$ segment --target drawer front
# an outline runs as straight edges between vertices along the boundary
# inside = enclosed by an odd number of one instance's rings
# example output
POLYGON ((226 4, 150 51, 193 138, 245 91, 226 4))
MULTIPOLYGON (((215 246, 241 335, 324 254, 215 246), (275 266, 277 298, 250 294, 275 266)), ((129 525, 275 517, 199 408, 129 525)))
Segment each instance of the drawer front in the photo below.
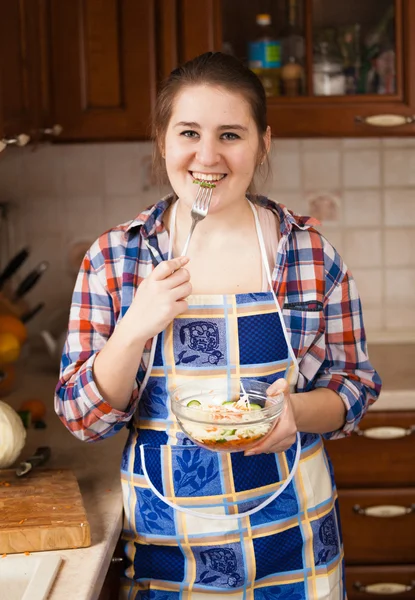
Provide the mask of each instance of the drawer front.
POLYGON ((346 567, 346 585, 348 600, 396 600, 415 599, 415 564, 406 566, 346 567))
POLYGON ((362 421, 358 432, 347 438, 325 442, 325 445, 334 467, 336 483, 339 488, 346 487, 385 487, 398 486, 405 487, 415 485, 415 428, 415 412, 380 412, 378 413, 368 413, 362 421), (380 437, 366 437, 366 435, 380 435, 380 437), (387 437, 391 435, 403 437, 387 437))
POLYGON ((346 564, 354 565, 359 564, 377 565, 382 564, 415 564, 415 488, 391 490, 339 490, 339 501, 345 552, 346 564))

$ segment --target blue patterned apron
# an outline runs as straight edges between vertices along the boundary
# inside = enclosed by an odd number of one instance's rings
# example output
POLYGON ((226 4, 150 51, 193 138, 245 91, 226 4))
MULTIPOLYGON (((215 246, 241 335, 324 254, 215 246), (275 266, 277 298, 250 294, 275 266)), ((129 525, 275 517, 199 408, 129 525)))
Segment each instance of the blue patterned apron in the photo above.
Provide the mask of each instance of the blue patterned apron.
MULTIPOLYGON (((263 263, 271 291, 245 294, 193 295, 188 298, 188 310, 175 319, 153 342, 150 364, 140 390, 141 396, 123 455, 122 480, 125 514, 123 535, 130 564, 122 584, 121 598, 131 600, 203 600, 229 597, 233 600, 339 600, 346 598, 343 583, 343 555, 336 494, 321 437, 313 434, 302 434, 291 448, 283 453, 246 456, 242 453, 212 452, 194 445, 181 430, 171 410, 169 393, 179 384, 191 378, 225 377, 231 384, 244 378, 252 378, 271 383, 283 376, 295 385, 298 368, 272 284, 262 233, 255 207, 250 203, 254 214, 263 263)), ((171 216, 174 224, 176 203, 171 216)))

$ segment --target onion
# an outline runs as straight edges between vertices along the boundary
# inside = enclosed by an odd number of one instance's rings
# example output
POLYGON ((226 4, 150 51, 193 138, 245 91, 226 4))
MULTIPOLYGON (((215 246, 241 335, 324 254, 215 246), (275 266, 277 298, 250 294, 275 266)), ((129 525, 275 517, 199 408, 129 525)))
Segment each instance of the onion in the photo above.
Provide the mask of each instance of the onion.
POLYGON ((26 431, 20 417, 12 407, 4 402, 0 400, 0 468, 8 468, 16 461, 24 446, 26 438, 26 431))

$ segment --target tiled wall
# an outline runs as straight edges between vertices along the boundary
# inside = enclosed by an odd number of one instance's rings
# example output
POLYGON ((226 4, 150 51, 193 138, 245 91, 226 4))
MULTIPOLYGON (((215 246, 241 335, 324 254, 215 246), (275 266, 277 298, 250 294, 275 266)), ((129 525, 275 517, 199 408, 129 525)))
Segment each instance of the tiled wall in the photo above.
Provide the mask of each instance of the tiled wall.
MULTIPOLYGON (((301 213, 325 217, 321 229, 340 252, 356 278, 363 302, 366 326, 369 332, 389 332, 404 336, 415 329, 414 311, 415 307, 415 139, 396 138, 382 139, 367 139, 275 140, 271 157, 272 175, 265 183, 259 183, 259 190, 301 213)), ((19 248, 27 240, 32 250, 29 268, 46 258, 51 265, 39 284, 28 296, 32 305, 41 300, 47 300, 47 309, 33 321, 32 329, 43 327, 62 313, 65 319, 75 276, 68 259, 70 249, 75 242, 89 243, 107 228, 127 220, 158 199, 166 190, 156 186, 151 178, 151 143, 119 143, 54 146, 42 146, 36 149, 10 149, 0 155, 0 202, 9 201, 13 204, 10 216, 12 225, 11 240, 7 244, 6 227, 0 229, 2 258, 19 248)))

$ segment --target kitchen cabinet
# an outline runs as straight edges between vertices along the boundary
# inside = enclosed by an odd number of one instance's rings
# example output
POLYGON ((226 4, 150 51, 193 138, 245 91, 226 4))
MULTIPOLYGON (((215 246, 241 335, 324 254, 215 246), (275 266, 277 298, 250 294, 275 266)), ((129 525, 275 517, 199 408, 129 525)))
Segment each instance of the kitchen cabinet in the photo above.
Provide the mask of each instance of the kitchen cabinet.
POLYGON ((63 125, 62 140, 85 140, 144 139, 150 136, 150 119, 156 91, 156 17, 154 0, 82 0, 75 2, 50 0, 50 41, 53 111, 55 121, 63 125))
POLYGON ((46 0, 22 0, 15 2, 0 0, 0 104, 1 108, 0 131, 1 149, 8 145, 23 146, 31 139, 35 141, 42 139, 47 129, 51 127, 50 118, 47 36, 47 21, 46 0))
POLYGON ((415 433, 415 411, 397 411, 369 411, 356 431, 348 438, 326 442, 326 447, 333 463, 338 493, 345 552, 346 570, 346 585, 349 600, 356 600, 367 597, 392 598, 398 596, 404 598, 415 598, 415 475, 414 471, 415 455, 414 437, 415 433))
POLYGON ((346 3, 339 0, 239 0, 184 0, 176 3, 179 7, 178 18, 180 29, 178 52, 179 62, 203 52, 220 50, 231 52, 244 61, 248 60, 247 42, 255 38, 256 32, 255 18, 257 13, 266 11, 270 14, 277 39, 284 41, 293 35, 304 39, 299 45, 297 62, 303 70, 302 86, 295 96, 274 95, 268 98, 268 118, 274 136, 281 137, 415 135, 415 81, 412 75, 415 65, 415 2, 411 0, 350 0, 346 3), (322 53, 328 50, 330 62, 326 77, 322 81, 322 53), (341 77, 336 78, 335 63, 340 59, 343 63, 341 77), (286 29, 289 14, 295 14, 291 31, 286 29), (336 81, 344 86, 339 91, 336 81), (326 86, 330 95, 324 95, 326 86))

